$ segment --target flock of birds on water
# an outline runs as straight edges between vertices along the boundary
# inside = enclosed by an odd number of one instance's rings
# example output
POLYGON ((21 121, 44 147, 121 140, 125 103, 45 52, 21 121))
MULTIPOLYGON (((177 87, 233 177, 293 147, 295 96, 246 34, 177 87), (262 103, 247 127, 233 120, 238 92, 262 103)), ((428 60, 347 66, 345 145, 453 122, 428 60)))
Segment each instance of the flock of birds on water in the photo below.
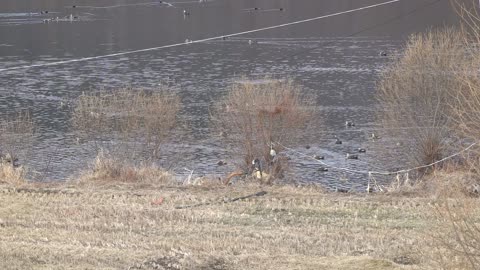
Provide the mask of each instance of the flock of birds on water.
MULTIPOLYGON (((76 5, 68 6, 65 8, 74 9, 110 9, 123 7, 140 6, 157 6, 162 5, 173 8, 178 9, 177 5, 184 4, 188 4, 212 2, 213 0, 183 1, 185 2, 170 2, 159 0, 155 2, 144 3, 130 4, 126 4, 110 6, 86 6, 76 5)), ((74 22, 72 21, 80 20, 80 16, 72 14, 60 17, 58 16, 53 17, 44 19, 41 21, 44 23, 67 21, 74 22)), ((284 7, 269 9, 264 9, 257 7, 243 9, 242 11, 247 12, 259 12, 284 11, 284 7)), ((47 10, 43 10, 39 12, 32 12, 28 13, 30 16, 35 15, 39 15, 43 16, 52 14, 56 14, 59 12, 54 12, 47 10)), ((184 8, 182 14, 186 20, 191 14, 191 12, 184 8)), ((86 14, 94 15, 90 13, 86 14)), ((188 39, 186 42, 188 43, 188 39)))
MULTIPOLYGON (((360 147, 356 149, 356 153, 345 153, 345 160, 359 160, 359 154, 366 153, 367 149, 360 147)), ((256 157, 252 162, 253 167, 255 171, 261 171, 260 160, 256 157)), ((272 161, 273 161, 277 158, 277 154, 272 144, 270 147, 270 152, 269 154, 272 161)), ((369 138, 374 141, 379 140, 381 137, 373 131, 369 138)), ((350 128, 355 126, 354 122, 350 121, 345 121, 345 128, 350 128)), ((326 156, 314 155, 310 157, 316 160, 324 160, 326 156)), ((335 145, 340 145, 344 143, 340 139, 335 134, 335 145)), ((219 160, 217 163, 218 166, 223 166, 229 164, 223 160, 219 160)), ((324 172, 328 172, 328 167, 319 167, 318 171, 324 172)), ((220 136, 224 137, 226 136, 226 132, 222 132, 220 136)), ((309 145, 304 145, 307 150, 312 147, 309 145)))

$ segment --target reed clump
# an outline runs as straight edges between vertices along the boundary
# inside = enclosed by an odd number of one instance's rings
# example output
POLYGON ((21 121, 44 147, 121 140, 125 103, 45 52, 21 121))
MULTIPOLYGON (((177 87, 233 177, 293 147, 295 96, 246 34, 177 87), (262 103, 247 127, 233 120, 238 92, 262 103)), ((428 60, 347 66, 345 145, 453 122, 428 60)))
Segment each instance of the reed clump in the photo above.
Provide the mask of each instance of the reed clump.
MULTIPOLYGON (((411 166, 432 164, 458 149, 452 149, 451 144, 458 138, 456 130, 452 129, 452 112, 451 100, 452 92, 462 87, 457 78, 458 68, 468 62, 468 56, 465 52, 464 32, 451 28, 444 28, 410 36, 404 52, 391 65, 382 75, 377 88, 377 96, 382 110, 378 117, 390 136, 399 138, 408 142, 405 146, 411 156, 411 166)), ((434 166, 417 170, 421 175, 431 172, 434 166)))
POLYGON ((78 97, 73 111, 72 124, 78 136, 93 143, 97 154, 102 150, 130 161, 134 159, 143 160, 152 160, 159 157, 161 146, 169 136, 176 125, 178 112, 180 108, 180 100, 178 96, 163 88, 149 91, 127 87, 111 91, 100 91, 92 93, 85 93, 78 97))
POLYGON ((0 165, 0 183, 4 183, 15 186, 20 186, 26 183, 27 183, 27 170, 23 167, 14 167, 9 164, 5 164, 3 163, 1 164, 0 165))
POLYGON ((100 183, 105 184, 118 183, 139 184, 152 186, 166 184, 171 184, 175 182, 174 176, 168 172, 154 165, 147 165, 143 164, 137 165, 133 165, 128 163, 123 160, 110 156, 101 151, 95 159, 92 165, 92 168, 84 173, 77 179, 79 183, 100 183))
POLYGON ((305 128, 312 115, 309 99, 302 95, 301 88, 291 80, 277 80, 267 79, 261 82, 256 81, 244 80, 240 82, 233 83, 227 94, 217 105, 212 116, 225 138, 227 149, 231 149, 231 156, 240 159, 239 166, 242 172, 251 172, 253 159, 260 159, 263 173, 260 179, 270 183, 273 179, 282 177, 288 163, 286 158, 283 154, 284 146, 289 146, 298 142, 301 136, 300 130, 305 128))

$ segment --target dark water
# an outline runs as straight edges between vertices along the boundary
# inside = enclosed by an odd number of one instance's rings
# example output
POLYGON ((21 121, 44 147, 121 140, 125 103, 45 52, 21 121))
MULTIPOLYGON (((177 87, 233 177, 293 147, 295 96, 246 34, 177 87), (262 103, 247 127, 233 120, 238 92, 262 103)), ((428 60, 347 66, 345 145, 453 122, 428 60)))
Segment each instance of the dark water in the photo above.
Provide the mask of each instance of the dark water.
MULTIPOLYGON (((378 128, 374 122, 376 104, 374 99, 375 83, 381 70, 389 63, 391 57, 381 57, 378 52, 385 51, 391 56, 399 51, 409 34, 437 26, 456 24, 458 20, 448 1, 404 0, 398 3, 321 20, 233 38, 160 50, 81 62, 0 72, 0 114, 9 115, 23 108, 31 109, 39 130, 28 165, 48 179, 59 180, 64 179, 83 168, 92 156, 81 146, 76 145, 68 123, 69 111, 59 106, 62 101, 72 100, 82 92, 100 88, 112 88, 128 85, 139 87, 152 88, 159 84, 170 84, 181 97, 183 106, 182 115, 188 125, 188 129, 165 147, 165 157, 173 156, 178 160, 175 167, 178 174, 185 175, 187 168, 198 174, 221 175, 234 169, 232 165, 221 167, 214 165, 220 159, 231 161, 233 157, 227 156, 209 122, 208 108, 223 96, 230 83, 241 75, 256 78, 271 76, 278 78, 288 77, 293 79, 317 99, 317 116, 325 121, 325 126, 313 134, 305 134, 305 144, 312 145, 310 149, 296 148, 303 153, 325 155, 327 163, 342 167, 365 169, 402 167, 399 162, 389 165, 398 155, 380 156, 374 149, 391 147, 394 154, 394 142, 385 141, 371 142, 367 138, 372 130, 378 128), (357 161, 345 161, 344 154, 362 146, 369 150, 357 161), (352 129, 345 129, 345 120, 353 120, 357 125, 352 129), (345 143, 340 146, 333 144, 336 133, 345 143), (257 43, 249 44, 250 39, 257 43)), ((328 14, 383 2, 379 0, 220 0, 202 2, 194 1, 170 1, 172 5, 145 0, 104 0, 100 1, 74 0, 3 0, 0 4, 0 69, 10 67, 95 56, 159 46, 239 32, 328 14), (183 17, 184 8, 192 15, 183 17), (247 11, 255 7, 259 11, 247 11)), ((320 182, 328 186, 365 187, 365 175, 341 173, 336 171, 318 172, 318 163, 291 153, 295 178, 304 181, 320 182)))

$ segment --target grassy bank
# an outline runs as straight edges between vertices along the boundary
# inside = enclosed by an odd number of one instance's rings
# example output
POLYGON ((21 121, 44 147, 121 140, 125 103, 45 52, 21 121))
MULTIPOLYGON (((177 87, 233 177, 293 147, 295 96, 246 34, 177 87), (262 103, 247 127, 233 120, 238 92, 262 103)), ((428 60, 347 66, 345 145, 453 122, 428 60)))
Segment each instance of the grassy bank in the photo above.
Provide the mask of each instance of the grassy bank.
POLYGON ((92 188, 87 186, 30 186, 15 189, 5 186, 0 189, 0 235, 0 269, 294 269, 435 269, 429 254, 425 253, 428 237, 435 223, 431 199, 377 195, 344 195, 324 192, 316 187, 263 186, 249 184, 226 187, 218 186, 171 186, 143 187, 126 184, 118 184, 92 188), (264 195, 235 200, 264 190, 264 195))

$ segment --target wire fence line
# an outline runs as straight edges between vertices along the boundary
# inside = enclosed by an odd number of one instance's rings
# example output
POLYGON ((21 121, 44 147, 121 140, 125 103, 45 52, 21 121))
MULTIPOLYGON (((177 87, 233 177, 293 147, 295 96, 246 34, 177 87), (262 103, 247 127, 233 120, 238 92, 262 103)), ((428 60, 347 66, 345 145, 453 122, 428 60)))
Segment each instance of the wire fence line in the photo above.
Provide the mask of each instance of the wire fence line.
POLYGON ((409 173, 420 169, 432 167, 440 163, 453 158, 462 154, 463 153, 468 151, 477 144, 476 142, 471 144, 467 147, 458 152, 457 152, 439 160, 429 164, 404 169, 395 171, 368 170, 359 170, 342 167, 335 166, 324 162, 324 161, 316 159, 313 157, 291 148, 277 142, 273 143, 282 147, 285 149, 298 155, 312 160, 323 165, 324 166, 336 170, 354 174, 363 174, 368 176, 367 181, 367 185, 366 192, 368 193, 372 192, 371 186, 373 185, 382 192, 384 188, 378 184, 374 175, 385 176, 391 176, 396 175, 397 182, 400 182, 400 178, 402 174, 406 182, 409 180, 409 173))
POLYGON ((261 28, 240 32, 217 36, 196 40, 190 40, 188 39, 184 42, 161 46, 142 49, 122 52, 104 55, 88 57, 45 63, 4 68, 0 70, 2 72, 21 70, 38 67, 43 67, 60 65, 87 61, 121 56, 133 54, 153 51, 170 48, 188 45, 188 44, 203 43, 209 41, 244 35, 263 31, 286 27, 294 25, 302 24, 328 18, 360 11, 393 4, 404 0, 391 0, 385 2, 361 7, 329 14, 306 19, 261 28))

